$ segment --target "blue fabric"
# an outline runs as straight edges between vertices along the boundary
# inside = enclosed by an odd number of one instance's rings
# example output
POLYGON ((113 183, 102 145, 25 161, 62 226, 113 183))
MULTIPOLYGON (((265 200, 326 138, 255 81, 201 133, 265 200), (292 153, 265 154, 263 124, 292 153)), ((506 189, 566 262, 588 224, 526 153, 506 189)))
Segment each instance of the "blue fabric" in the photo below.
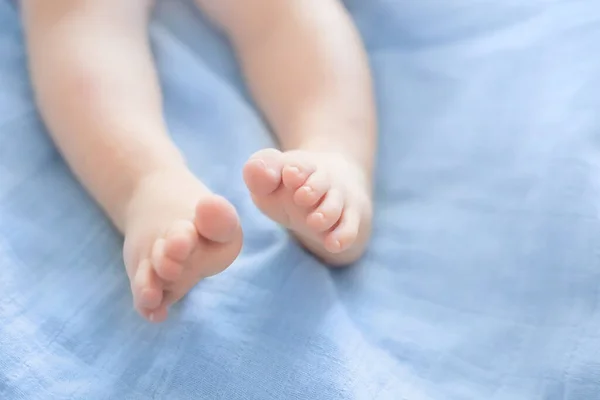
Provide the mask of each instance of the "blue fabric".
POLYGON ((151 30, 166 98, 166 111, 173 136, 187 154, 195 171, 216 191, 226 196, 240 209, 246 240, 242 256, 223 275, 201 282, 162 326, 147 325, 134 312, 121 258, 121 240, 67 170, 46 135, 32 103, 17 12, 9 2, 0 0, 0 399, 234 399, 592 400, 600 394, 600 5, 599 1, 353 0, 347 3, 366 40, 375 76, 381 123, 376 226, 372 247, 362 262, 350 269, 335 272, 323 268, 253 207, 240 176, 242 163, 255 150, 269 143, 269 136, 242 88, 234 60, 224 41, 207 26, 188 1, 161 1, 151 30))

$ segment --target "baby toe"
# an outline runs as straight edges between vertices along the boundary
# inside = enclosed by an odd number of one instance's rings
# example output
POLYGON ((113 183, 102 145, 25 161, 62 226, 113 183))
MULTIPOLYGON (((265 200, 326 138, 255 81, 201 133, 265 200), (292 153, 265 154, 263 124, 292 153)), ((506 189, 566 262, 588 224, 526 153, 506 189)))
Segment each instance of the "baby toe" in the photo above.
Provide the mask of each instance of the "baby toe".
POLYGON ((166 239, 161 238, 156 240, 152 250, 152 260, 155 272, 161 278, 167 281, 171 281, 172 282, 178 280, 183 271, 183 263, 171 258, 167 255, 168 243, 166 239))
POLYGON ((165 236, 164 245, 164 255, 174 261, 183 262, 189 257, 196 245, 198 240, 196 228, 191 221, 183 220, 173 223, 173 224, 165 236))
POLYGON ((296 162, 284 166, 282 172, 282 181, 286 188, 292 190, 296 190, 303 185, 315 170, 315 166, 305 163, 300 163, 296 162))
POLYGON ((317 232, 324 232, 335 226, 339 221, 343 211, 344 205, 344 199, 342 193, 336 189, 332 189, 328 191, 323 200, 316 210, 307 216, 307 226, 317 232))
POLYGON ((145 309, 152 309, 159 306, 163 299, 163 291, 162 284, 159 278, 155 273, 149 260, 145 259, 140 263, 133 281, 132 284, 132 289, 135 305, 138 310, 145 309))
POLYGON ((168 311, 166 305, 163 304, 158 307, 154 309, 145 309, 141 311, 141 315, 149 321, 153 323, 162 323, 167 319, 168 315, 168 311))
POLYGON ((231 203, 221 196, 211 196, 198 203, 196 208, 195 225, 196 232, 203 238, 213 242, 222 243, 226 243, 232 240, 240 229, 239 224, 239 218, 235 209, 231 203))
POLYGON ((282 153, 275 149, 266 149, 258 152, 251 156, 244 167, 243 172, 244 181, 252 194, 259 196, 265 196, 270 194, 276 190, 281 184, 281 173, 283 165, 282 160, 282 153))
POLYGON ((328 251, 332 253, 339 253, 348 249, 356 240, 358 235, 360 224, 360 213, 354 208, 346 208, 343 212, 338 226, 330 233, 325 237, 325 246, 328 251))
POLYGON ((323 197, 331 187, 330 180, 327 173, 318 170, 310 175, 304 184, 299 188, 298 188, 294 194, 293 200, 298 206, 305 207, 311 207, 316 205, 323 197))

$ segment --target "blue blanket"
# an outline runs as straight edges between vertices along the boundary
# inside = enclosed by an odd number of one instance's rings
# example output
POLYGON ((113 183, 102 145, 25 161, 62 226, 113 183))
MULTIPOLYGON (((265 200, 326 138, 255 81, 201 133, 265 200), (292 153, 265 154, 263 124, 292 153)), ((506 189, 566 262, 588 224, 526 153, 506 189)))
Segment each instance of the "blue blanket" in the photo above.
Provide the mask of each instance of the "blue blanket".
POLYGON ((305 253, 278 227, 255 210, 241 180, 241 165, 252 152, 269 144, 271 139, 245 92, 230 49, 187 0, 162 0, 151 30, 166 100, 166 113, 174 139, 181 145, 198 175, 235 204, 241 215, 246 241, 242 255, 227 272, 199 284, 162 326, 148 325, 135 314, 121 258, 121 239, 68 171, 46 134, 33 105, 18 14, 9 1, 0 0, 0 399, 235 399, 591 400, 600 398, 600 5, 597 0, 496 0, 347 0, 366 42, 376 80, 381 126, 375 235, 368 254, 354 268, 331 272, 305 253))

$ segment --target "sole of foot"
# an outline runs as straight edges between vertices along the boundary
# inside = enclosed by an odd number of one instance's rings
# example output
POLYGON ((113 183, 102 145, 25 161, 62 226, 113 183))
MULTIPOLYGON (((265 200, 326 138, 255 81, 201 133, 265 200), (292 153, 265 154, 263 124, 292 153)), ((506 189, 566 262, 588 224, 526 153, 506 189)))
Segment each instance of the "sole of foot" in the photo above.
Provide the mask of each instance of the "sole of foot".
POLYGON ((321 153, 297 150, 284 152, 274 149, 264 149, 251 156, 244 168, 244 179, 256 205, 265 215, 290 230, 305 247, 329 265, 342 266, 354 263, 363 253, 370 236, 372 216, 371 186, 369 177, 359 165, 335 153, 321 153))

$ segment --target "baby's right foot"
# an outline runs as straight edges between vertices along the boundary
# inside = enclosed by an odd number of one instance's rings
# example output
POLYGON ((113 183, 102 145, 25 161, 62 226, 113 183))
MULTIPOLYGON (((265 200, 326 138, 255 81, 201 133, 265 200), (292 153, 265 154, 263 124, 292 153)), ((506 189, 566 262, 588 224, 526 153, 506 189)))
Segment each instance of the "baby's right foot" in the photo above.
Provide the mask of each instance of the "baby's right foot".
POLYGON ((237 214, 233 206, 225 199, 212 193, 186 169, 165 171, 146 178, 138 187, 129 205, 125 233, 124 258, 136 308, 142 316, 153 322, 160 322, 166 319, 168 307, 178 301, 202 279, 216 274, 224 270, 237 258, 242 246, 242 234, 237 214))
POLYGON ((370 177, 360 164, 339 154, 299 150, 283 152, 273 149, 265 149, 254 154, 244 167, 244 177, 253 199, 258 208, 269 217, 289 229, 305 247, 328 264, 340 266, 349 264, 357 260, 363 253, 368 242, 371 230, 372 206, 370 177))

